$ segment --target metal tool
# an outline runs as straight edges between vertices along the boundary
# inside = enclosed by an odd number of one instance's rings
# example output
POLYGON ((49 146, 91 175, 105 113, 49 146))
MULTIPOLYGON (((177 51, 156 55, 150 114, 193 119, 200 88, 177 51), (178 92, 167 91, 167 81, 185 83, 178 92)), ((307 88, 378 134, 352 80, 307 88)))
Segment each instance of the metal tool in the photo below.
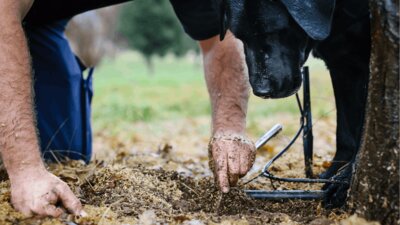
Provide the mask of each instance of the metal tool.
POLYGON ((312 121, 311 104, 310 95, 310 89, 309 72, 308 67, 303 67, 303 77, 304 81, 303 90, 303 110, 301 113, 304 120, 303 131, 303 145, 304 149, 305 167, 306 178, 312 178, 313 176, 312 166, 313 162, 313 144, 312 121))
POLYGON ((245 190, 245 193, 253 198, 258 199, 266 199, 278 201, 283 201, 288 199, 309 200, 321 199, 324 197, 325 191, 319 191, 321 190, 314 191, 292 190, 282 190, 284 191, 277 190, 273 191, 255 190, 245 190))
POLYGON ((279 133, 282 129, 283 128, 282 125, 278 124, 277 124, 272 128, 260 138, 256 141, 255 145, 256 149, 260 149, 263 146, 271 139, 279 133))
MULTIPOLYGON (((260 174, 247 182, 245 184, 249 183, 261 177, 267 178, 271 180, 275 180, 283 182, 310 183, 344 183, 346 182, 335 180, 334 178, 328 179, 314 179, 313 176, 312 166, 313 160, 313 145, 312 120, 310 93, 309 72, 308 67, 304 67, 302 71, 303 77, 303 106, 302 106, 298 93, 296 93, 296 98, 301 116, 300 119, 300 128, 286 147, 265 164, 260 174), (273 175, 269 169, 274 162, 287 152, 297 139, 303 132, 303 147, 305 162, 305 172, 306 178, 286 178, 273 175)), ((251 197, 258 199, 279 200, 295 199, 312 200, 322 199, 326 192, 319 190, 245 190, 245 193, 251 197)), ((259 149, 282 130, 282 125, 277 124, 259 139, 256 143, 256 148, 259 149)))

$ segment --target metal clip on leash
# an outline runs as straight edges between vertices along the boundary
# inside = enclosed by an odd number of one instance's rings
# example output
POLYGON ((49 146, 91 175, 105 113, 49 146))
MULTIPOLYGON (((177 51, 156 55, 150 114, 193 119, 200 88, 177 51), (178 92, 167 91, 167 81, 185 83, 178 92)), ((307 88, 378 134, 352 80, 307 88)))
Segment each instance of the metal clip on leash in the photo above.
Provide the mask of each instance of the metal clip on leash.
MULTIPOLYGON (((345 183, 334 179, 321 179, 313 178, 312 164, 313 150, 312 119, 310 95, 310 84, 308 67, 304 67, 302 71, 303 79, 303 106, 302 106, 298 93, 296 93, 296 98, 301 116, 300 119, 300 127, 296 134, 286 147, 282 150, 269 161, 265 165, 261 173, 256 177, 246 182, 246 184, 251 182, 260 177, 264 177, 270 179, 284 182, 305 183, 345 183), (303 134, 303 146, 305 162, 305 170, 306 178, 286 178, 273 175, 269 170, 272 164, 278 159, 286 153, 295 142, 302 132, 303 134)), ((325 196, 325 191, 319 190, 245 190, 245 193, 251 197, 258 199, 280 200, 291 199, 314 200, 321 199, 325 196)), ((259 139, 256 143, 256 149, 260 149, 264 145, 272 138, 278 134, 282 129, 282 125, 277 124, 259 139)))

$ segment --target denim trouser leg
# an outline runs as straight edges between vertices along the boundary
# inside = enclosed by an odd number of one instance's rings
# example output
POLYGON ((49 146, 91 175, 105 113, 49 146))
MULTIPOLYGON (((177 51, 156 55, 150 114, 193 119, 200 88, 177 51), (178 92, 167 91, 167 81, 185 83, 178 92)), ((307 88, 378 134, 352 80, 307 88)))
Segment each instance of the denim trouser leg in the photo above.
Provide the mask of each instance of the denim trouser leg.
POLYGON ((73 53, 64 34, 65 27, 68 21, 66 20, 38 27, 26 26, 25 29, 28 39, 34 73, 34 82, 35 100, 37 116, 37 125, 40 137, 41 149, 43 154, 46 159, 54 160, 54 157, 67 157, 73 159, 82 159, 88 162, 91 156, 91 137, 90 114, 90 103, 92 94, 91 79, 91 73, 86 80, 83 77, 83 70, 85 69, 73 53))

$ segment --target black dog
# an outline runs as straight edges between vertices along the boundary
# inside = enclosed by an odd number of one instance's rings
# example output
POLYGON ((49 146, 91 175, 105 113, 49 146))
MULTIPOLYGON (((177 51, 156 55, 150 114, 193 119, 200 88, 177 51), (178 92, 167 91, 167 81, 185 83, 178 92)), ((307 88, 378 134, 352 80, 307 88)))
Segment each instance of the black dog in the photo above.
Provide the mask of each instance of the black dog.
MULTIPOLYGON (((300 70, 312 50, 315 56, 324 60, 330 72, 336 101, 337 115, 337 150, 331 167, 319 177, 326 178, 332 177, 345 165, 349 165, 337 175, 342 179, 349 181, 352 174, 352 165, 359 147, 364 119, 369 73, 370 43, 370 27, 368 0, 313 0, 218 0, 221 15, 221 39, 223 39, 227 29, 231 30, 234 35, 244 43, 245 54, 249 72, 249 79, 255 95, 265 98, 280 98, 294 94, 299 88, 302 81, 300 70)), ((325 202, 327 206, 338 206, 344 204, 348 185, 326 185, 329 195, 325 202)))

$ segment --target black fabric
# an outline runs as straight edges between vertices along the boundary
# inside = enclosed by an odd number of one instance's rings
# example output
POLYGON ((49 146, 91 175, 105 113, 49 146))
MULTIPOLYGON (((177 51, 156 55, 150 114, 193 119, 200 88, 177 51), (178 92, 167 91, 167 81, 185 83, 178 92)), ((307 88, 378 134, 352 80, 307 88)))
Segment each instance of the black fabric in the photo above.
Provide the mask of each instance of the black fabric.
POLYGON ((89 10, 95 9, 120 3, 130 1, 128 0, 35 0, 33 5, 31 9, 25 18, 24 22, 34 25, 48 24, 57 20, 69 18, 73 16, 89 10))
POLYGON ((210 38, 219 34, 219 18, 217 8, 215 4, 215 0, 170 0, 177 15, 179 19, 182 24, 185 31, 190 37, 196 40, 204 40, 210 38))
MULTIPOLYGON (((186 33, 195 40, 202 40, 207 39, 218 34, 219 32, 217 11, 214 5, 214 0, 170 0, 177 15, 186 33)), ((120 3, 131 1, 132 0, 35 0, 33 5, 27 16, 25 18, 24 22, 31 25, 44 25, 62 19, 69 18, 80 13, 91 10, 120 3)))

